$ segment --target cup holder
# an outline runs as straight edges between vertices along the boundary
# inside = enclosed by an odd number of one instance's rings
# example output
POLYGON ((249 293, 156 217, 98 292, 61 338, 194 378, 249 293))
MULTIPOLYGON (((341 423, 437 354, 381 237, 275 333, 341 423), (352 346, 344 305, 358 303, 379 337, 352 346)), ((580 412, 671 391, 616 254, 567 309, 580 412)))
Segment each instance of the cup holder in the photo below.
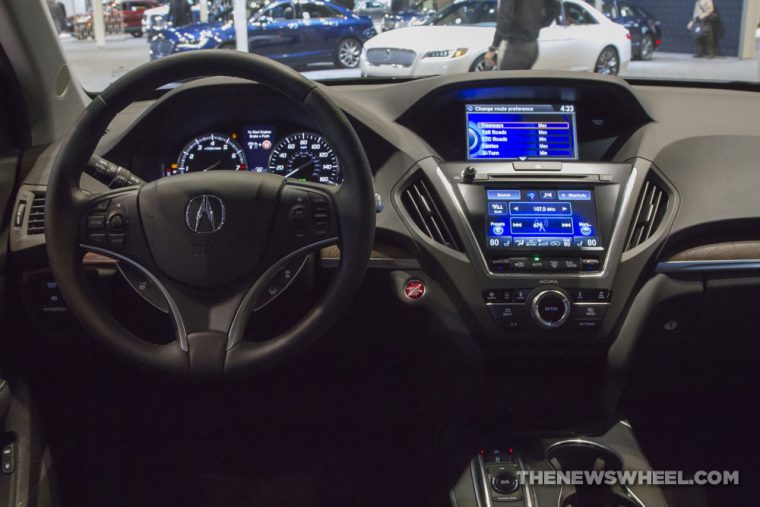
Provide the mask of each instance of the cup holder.
MULTIPOLYGON (((623 471, 623 461, 619 455, 607 447, 595 442, 583 440, 569 440, 554 444, 546 450, 546 459, 557 471, 594 472, 601 473, 609 471, 623 471)), ((624 486, 599 484, 601 485, 575 485, 563 486, 558 504, 561 507, 646 507, 624 486)))

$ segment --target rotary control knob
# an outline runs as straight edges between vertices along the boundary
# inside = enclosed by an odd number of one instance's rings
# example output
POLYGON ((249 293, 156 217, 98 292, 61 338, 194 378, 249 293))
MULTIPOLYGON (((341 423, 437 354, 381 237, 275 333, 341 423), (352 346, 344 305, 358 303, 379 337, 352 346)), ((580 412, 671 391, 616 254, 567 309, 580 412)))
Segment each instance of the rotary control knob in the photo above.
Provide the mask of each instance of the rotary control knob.
POLYGON ((548 329, 552 329, 560 327, 567 321, 570 316, 571 310, 571 302, 567 295, 562 291, 555 289, 547 289, 539 292, 534 298, 531 305, 531 315, 535 322, 541 327, 548 329))
POLYGON ((464 169, 463 173, 463 177, 464 181, 469 183, 473 182, 475 178, 477 175, 477 171, 474 166, 469 166, 464 169))
POLYGON ((494 491, 501 494, 507 494, 512 493, 519 488, 519 483, 516 474, 510 471, 505 471, 491 478, 491 485, 494 491))

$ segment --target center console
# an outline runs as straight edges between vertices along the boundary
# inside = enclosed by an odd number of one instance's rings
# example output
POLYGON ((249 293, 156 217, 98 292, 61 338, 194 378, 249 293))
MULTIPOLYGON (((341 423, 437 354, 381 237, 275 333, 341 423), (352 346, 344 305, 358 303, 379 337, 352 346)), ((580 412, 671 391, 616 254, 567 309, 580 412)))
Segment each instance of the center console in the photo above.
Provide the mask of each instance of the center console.
POLYGON ((458 161, 423 160, 402 185, 399 200, 420 229, 433 240, 465 253, 469 261, 465 266, 456 256, 430 249, 487 335, 501 344, 523 340, 541 343, 548 341, 597 341, 608 337, 630 290, 629 281, 616 288, 616 276, 639 192, 649 168, 646 162, 612 163, 593 158, 593 121, 607 122, 595 116, 593 105, 586 101, 538 101, 527 99, 511 102, 485 99, 468 101, 463 96, 443 108, 459 139, 458 161))
POLYGON ((458 282, 478 292, 473 299, 479 302, 481 311, 474 312, 490 319, 490 327, 509 337, 541 336, 586 339, 598 337, 609 317, 615 296, 613 282, 628 228, 622 216, 631 199, 635 170, 631 164, 537 161, 475 161, 441 164, 440 169, 451 197, 456 200, 468 236, 462 240, 471 247, 471 261, 479 274, 473 279, 458 282))

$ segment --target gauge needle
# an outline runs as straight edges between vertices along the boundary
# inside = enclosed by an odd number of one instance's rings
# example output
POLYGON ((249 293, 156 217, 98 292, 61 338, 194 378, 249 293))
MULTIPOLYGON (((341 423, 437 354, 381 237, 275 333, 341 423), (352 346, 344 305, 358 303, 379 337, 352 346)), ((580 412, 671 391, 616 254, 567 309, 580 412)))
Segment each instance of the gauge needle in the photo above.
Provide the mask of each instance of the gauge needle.
POLYGON ((310 160, 305 163, 290 172, 283 177, 287 178, 292 176, 313 163, 314 162, 310 160))
POLYGON ((202 172, 206 172, 214 169, 222 163, 222 161, 218 161, 204 169, 203 170, 202 172))

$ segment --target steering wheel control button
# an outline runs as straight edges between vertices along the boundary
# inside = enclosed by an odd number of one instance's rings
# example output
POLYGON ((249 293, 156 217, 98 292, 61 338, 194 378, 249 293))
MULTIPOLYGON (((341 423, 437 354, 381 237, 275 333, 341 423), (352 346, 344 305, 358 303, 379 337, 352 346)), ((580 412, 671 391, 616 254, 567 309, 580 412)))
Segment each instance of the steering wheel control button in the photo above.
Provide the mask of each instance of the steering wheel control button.
POLYGON ((531 306, 531 314, 536 324, 546 329, 553 329, 561 326, 569 319, 571 308, 571 304, 569 298, 561 291, 554 289, 547 289, 538 293, 533 300, 531 306))
POLYGON ((266 288, 259 298, 253 310, 257 310, 267 305, 287 289, 299 274, 306 262, 307 257, 302 257, 288 263, 273 276, 266 288))
POLYGON ((118 213, 111 216, 108 221, 108 226, 109 232, 116 233, 123 233, 126 221, 124 216, 118 213))
POLYGON ((306 230, 306 217, 307 213, 304 207, 299 206, 294 208, 291 212, 291 218, 294 226, 296 230, 302 232, 306 230))
POLYGON ((487 308, 494 322, 500 327, 513 329, 521 327, 521 326, 524 321, 525 309, 525 305, 519 304, 502 304, 488 303, 487 308))
POLYGON ((169 313, 170 308, 168 303, 160 291, 145 274, 130 264, 125 262, 119 262, 117 266, 122 275, 132 288, 144 299, 153 306, 164 313, 169 313))
POLYGON ((97 203, 92 207, 93 211, 107 211, 110 203, 110 200, 102 200, 97 203))
POLYGON ((107 236, 103 233, 91 233, 86 236, 88 240, 92 245, 99 246, 108 246, 108 241, 107 236))
POLYGON ((413 301, 419 300, 424 297, 427 291, 425 284, 421 280, 413 279, 406 282, 404 286, 404 294, 407 299, 413 301))
POLYGON ((330 211, 329 202, 327 198, 319 194, 312 192, 309 193, 311 203, 313 220, 315 232, 318 234, 326 234, 328 231, 330 223, 330 211))
POLYGON ((592 320, 602 320, 606 315, 609 305, 604 303, 576 303, 573 310, 575 319, 592 320))
POLYGON ((515 492, 519 487, 519 483, 516 474, 511 471, 505 471, 496 475, 491 478, 491 486, 494 491, 501 494, 509 494, 515 492))
POLYGON ((89 215, 87 223, 88 230, 105 229, 105 219, 106 219, 104 215, 89 215))

